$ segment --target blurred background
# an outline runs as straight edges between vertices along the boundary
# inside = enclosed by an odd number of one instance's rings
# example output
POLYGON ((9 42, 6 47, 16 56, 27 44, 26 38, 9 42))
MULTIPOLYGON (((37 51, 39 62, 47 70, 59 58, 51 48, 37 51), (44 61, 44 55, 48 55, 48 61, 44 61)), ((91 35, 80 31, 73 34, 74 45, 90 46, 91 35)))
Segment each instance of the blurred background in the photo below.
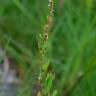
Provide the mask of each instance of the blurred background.
MULTIPOLYGON (((51 92, 56 91, 58 95, 51 95, 54 96, 95 96, 96 94, 96 8, 95 3, 96 5, 96 0, 54 0, 54 22, 52 27, 49 33, 49 42, 50 50, 48 54, 48 58, 50 59, 51 69, 55 76, 51 90, 51 92)), ((39 64, 38 46, 38 42, 37 38, 39 33, 42 32, 46 23, 48 14, 48 0, 0 0, 0 48, 5 52, 6 56, 1 52, 0 53, 2 57, 0 57, 0 64, 5 63, 1 60, 7 58, 9 63, 9 70, 11 70, 12 71, 8 73, 12 76, 16 78, 15 80, 22 82, 20 86, 20 90, 17 93, 19 94, 16 96, 31 96, 32 90, 32 86, 36 80, 40 71, 39 64), (13 73, 15 74, 10 74, 13 73)), ((1 96, 9 96, 7 95, 0 95, 1 96)), ((7 78, 10 82, 9 77, 7 77, 7 78)), ((1 67, 0 71, 3 68, 1 67)), ((3 88, 2 86, 1 89, 3 88)), ((14 96, 16 95, 11 95, 14 96)))

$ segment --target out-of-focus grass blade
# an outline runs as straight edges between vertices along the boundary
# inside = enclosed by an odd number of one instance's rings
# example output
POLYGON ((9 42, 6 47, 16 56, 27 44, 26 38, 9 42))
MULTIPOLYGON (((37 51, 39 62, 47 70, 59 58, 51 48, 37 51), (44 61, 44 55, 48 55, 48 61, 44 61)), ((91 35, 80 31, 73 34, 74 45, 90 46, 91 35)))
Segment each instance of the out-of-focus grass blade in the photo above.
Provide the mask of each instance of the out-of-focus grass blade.
POLYGON ((28 11, 25 6, 22 5, 19 0, 13 0, 13 3, 23 14, 31 20, 33 21, 31 22, 35 22, 35 18, 34 17, 31 13, 31 12, 28 11))

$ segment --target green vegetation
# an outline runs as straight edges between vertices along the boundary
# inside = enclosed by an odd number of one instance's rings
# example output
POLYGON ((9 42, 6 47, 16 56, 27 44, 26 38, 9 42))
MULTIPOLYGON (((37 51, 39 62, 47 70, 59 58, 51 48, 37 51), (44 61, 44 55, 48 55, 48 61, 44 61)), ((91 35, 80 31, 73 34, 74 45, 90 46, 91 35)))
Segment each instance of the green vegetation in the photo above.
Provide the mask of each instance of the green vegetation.
POLYGON ((95 77, 96 71, 96 11, 95 6, 96 0, 53 0, 54 4, 54 16, 52 16, 52 25, 49 24, 50 27, 47 29, 48 40, 44 37, 46 32, 45 33, 44 27, 46 30, 46 27, 45 27, 48 23, 48 16, 50 16, 50 11, 48 8, 49 3, 48 0, 42 0, 44 1, 38 0, 0 0, 0 47, 3 47, 7 54, 9 58, 11 58, 13 62, 18 68, 19 72, 19 76, 22 81, 22 83, 19 91, 18 92, 17 96, 32 96, 32 92, 38 89, 34 89, 34 85, 38 85, 41 89, 37 96, 95 96, 96 94, 96 75, 95 77), (37 80, 39 79, 40 81, 37 80))

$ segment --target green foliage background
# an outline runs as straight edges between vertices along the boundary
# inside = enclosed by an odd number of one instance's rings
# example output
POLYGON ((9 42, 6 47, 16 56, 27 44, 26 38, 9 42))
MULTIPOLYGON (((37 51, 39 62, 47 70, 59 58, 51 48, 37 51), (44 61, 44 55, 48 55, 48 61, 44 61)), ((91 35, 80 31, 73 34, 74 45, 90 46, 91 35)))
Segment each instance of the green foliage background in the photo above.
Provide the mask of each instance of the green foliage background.
MULTIPOLYGON (((55 96, 95 96, 96 94, 96 19, 95 0, 54 0, 54 22, 53 26, 50 31, 49 36, 49 43, 50 51, 48 55, 51 62, 52 71, 55 75, 55 78, 52 87, 51 92, 52 92, 57 89, 57 95, 55 96), (84 77, 78 77, 82 72, 83 76, 84 77), (67 95, 65 94, 68 93, 67 95)), ((0 46, 6 47, 6 50, 9 56, 14 59, 15 63, 22 68, 24 72, 24 76, 23 81, 24 83, 21 90, 20 90, 19 94, 22 94, 19 96, 31 96, 32 88, 32 84, 35 82, 38 75, 40 71, 39 66, 39 64, 38 57, 39 59, 38 50, 37 36, 39 32, 43 31, 45 25, 47 20, 48 10, 48 0, 0 0, 0 46)))

